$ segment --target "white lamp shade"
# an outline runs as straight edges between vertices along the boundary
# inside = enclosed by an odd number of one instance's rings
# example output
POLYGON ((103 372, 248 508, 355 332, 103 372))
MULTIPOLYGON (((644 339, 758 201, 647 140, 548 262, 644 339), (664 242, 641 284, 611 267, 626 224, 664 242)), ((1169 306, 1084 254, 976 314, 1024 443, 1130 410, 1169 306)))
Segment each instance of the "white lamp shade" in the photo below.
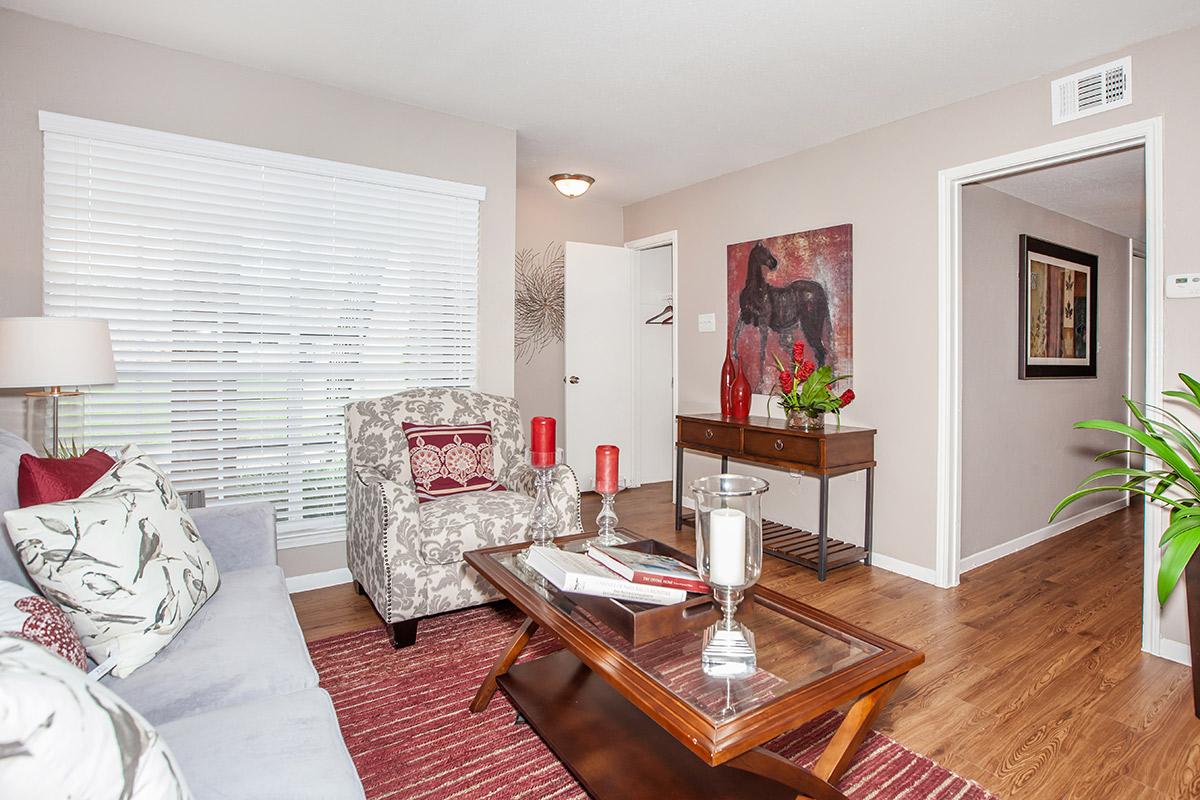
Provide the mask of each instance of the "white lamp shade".
POLYGON ((116 373, 108 323, 104 320, 60 317, 0 317, 0 387, 17 388, 111 384, 116 382, 116 373))

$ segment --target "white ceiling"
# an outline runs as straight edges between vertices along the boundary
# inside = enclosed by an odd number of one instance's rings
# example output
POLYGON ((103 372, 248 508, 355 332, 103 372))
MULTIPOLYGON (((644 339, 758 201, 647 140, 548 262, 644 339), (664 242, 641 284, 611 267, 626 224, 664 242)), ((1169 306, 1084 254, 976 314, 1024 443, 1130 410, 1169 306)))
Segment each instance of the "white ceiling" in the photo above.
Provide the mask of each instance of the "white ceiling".
POLYGON ((519 181, 532 184, 555 172, 586 172, 596 177, 596 197, 627 203, 813 146, 851 133, 1048 73, 1160 34, 1200 24, 1200 4, 1192 0, 1008 0, 999 3, 982 0, 766 0, 726 2, 691 0, 521 0, 355 0, 0 0, 0 5, 89 28, 352 89, 518 130, 519 181))
POLYGON ((985 185, 1034 204, 1142 242, 1145 238, 1144 149, 1138 148, 988 181, 985 185))

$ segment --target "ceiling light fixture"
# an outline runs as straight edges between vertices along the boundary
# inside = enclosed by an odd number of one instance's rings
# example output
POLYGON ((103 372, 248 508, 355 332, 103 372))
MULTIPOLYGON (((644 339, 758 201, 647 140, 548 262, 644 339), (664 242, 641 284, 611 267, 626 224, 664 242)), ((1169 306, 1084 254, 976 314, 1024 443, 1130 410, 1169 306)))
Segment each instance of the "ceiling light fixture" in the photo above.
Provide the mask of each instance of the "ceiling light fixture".
POLYGON ((588 175, 563 173, 550 176, 549 180, 562 195, 572 199, 582 195, 594 184, 594 179, 588 175))

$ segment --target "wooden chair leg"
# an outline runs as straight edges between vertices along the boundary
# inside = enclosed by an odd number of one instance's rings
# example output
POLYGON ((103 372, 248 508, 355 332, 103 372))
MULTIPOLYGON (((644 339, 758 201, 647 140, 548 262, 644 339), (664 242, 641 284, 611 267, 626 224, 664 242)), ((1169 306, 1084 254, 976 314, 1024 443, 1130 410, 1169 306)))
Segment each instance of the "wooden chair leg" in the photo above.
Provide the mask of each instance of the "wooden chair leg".
POLYGON ((354 588, 356 592, 360 597, 366 594, 360 582, 354 580, 354 588))
POLYGON ((415 643, 418 623, 418 619, 411 619, 392 623, 387 623, 386 627, 393 647, 398 649, 410 646, 415 643))

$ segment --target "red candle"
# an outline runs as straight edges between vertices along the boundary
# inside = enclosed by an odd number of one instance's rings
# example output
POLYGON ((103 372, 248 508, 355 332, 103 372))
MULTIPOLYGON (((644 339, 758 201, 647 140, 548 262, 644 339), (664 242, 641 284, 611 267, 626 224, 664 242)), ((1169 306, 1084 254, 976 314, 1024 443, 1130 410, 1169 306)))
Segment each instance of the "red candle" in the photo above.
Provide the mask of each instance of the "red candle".
POLYGON ((534 467, 549 467, 556 465, 556 419, 549 417, 534 417, 531 422, 531 461, 534 467))
POLYGON ((596 473, 595 488, 597 493, 604 494, 613 494, 617 492, 618 480, 619 447, 612 445, 598 445, 596 449, 596 473))

